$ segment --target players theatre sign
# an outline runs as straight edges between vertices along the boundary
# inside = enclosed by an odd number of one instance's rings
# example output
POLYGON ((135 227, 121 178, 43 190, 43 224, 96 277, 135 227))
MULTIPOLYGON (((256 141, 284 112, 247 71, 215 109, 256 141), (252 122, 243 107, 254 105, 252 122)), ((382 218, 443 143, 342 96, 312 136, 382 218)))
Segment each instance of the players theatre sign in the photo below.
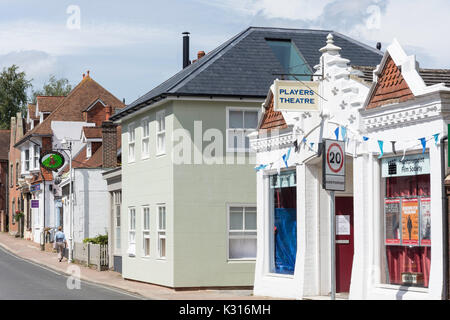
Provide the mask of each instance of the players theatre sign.
POLYGON ((309 81, 294 81, 276 80, 274 84, 274 111, 319 111, 319 98, 318 94, 319 82, 309 81))

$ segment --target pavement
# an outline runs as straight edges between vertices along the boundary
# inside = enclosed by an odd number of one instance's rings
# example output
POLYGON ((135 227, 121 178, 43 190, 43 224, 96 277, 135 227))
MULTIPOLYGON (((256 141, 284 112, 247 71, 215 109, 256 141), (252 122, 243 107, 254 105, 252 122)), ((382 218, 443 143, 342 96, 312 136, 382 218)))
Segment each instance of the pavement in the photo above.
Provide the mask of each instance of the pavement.
MULTIPOLYGON (((19 258, 45 269, 52 270, 62 275, 72 276, 74 268, 78 272, 81 280, 91 285, 95 284, 106 289, 117 289, 119 294, 121 290, 139 298, 155 300, 279 300, 272 297, 254 296, 251 290, 190 290, 177 291, 169 288, 130 280, 123 279, 121 274, 110 270, 101 272, 78 264, 69 264, 65 258, 62 262, 58 261, 56 253, 51 252, 41 251, 39 245, 31 241, 13 237, 7 233, 0 232, 0 246, 19 258)), ((106 297, 103 299, 110 299, 110 297, 106 297)))

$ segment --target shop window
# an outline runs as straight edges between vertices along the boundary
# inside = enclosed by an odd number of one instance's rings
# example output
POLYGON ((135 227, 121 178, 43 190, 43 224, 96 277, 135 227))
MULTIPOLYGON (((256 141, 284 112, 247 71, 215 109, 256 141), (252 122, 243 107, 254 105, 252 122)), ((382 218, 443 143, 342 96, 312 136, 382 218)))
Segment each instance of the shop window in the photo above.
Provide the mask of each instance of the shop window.
POLYGON ((425 160, 415 156, 410 156, 401 161, 397 158, 383 159, 389 169, 390 160, 390 169, 383 175, 385 187, 384 212, 384 220, 385 236, 384 240, 385 250, 385 261, 386 283, 391 284, 409 286, 428 287, 429 283, 431 255, 431 223, 430 206, 431 202, 430 195, 430 174, 411 175, 399 172, 394 167, 403 169, 407 167, 412 168, 419 173, 429 173, 429 168, 426 155, 425 160))
MULTIPOLYGON (((113 192, 113 213, 115 228, 114 234, 115 238, 115 249, 120 250, 121 246, 121 191, 115 191, 117 192, 113 192)), ((120 251, 116 251, 116 253, 120 253, 120 251)))
POLYGON ((143 256, 147 257, 150 256, 150 211, 149 207, 143 207, 143 256))
POLYGON ((297 250, 297 233, 296 186, 296 175, 295 171, 285 171, 275 175, 270 176, 269 183, 271 203, 270 222, 271 227, 269 230, 270 234, 269 236, 271 245, 270 262, 270 272, 281 274, 294 274, 297 250))
POLYGON ((229 228, 228 232, 229 240, 228 255, 229 259, 255 259, 256 257, 257 242, 256 207, 254 206, 231 206, 228 208, 229 220, 229 228))

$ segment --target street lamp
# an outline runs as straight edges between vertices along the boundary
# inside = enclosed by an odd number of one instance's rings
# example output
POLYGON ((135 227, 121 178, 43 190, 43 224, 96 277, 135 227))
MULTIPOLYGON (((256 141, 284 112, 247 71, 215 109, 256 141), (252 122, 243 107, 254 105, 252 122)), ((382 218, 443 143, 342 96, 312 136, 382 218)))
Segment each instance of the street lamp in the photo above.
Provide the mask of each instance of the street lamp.
POLYGON ((69 223, 70 227, 69 240, 69 248, 68 263, 72 263, 73 259, 73 208, 72 185, 72 141, 68 141, 64 138, 61 142, 63 147, 61 150, 69 151, 69 223))

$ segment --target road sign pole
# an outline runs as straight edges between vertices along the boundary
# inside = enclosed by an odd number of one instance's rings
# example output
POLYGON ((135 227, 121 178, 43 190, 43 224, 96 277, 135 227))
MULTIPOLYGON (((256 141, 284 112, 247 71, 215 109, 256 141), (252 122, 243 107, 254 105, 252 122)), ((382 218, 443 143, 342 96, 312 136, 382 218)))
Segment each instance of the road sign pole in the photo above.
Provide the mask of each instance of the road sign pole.
POLYGON ((335 301, 336 291, 336 270, 335 247, 335 229, 336 231, 335 224, 335 191, 331 191, 330 194, 330 235, 331 239, 330 244, 331 248, 330 249, 331 255, 330 259, 331 273, 330 277, 331 283, 331 290, 330 299, 335 301))

